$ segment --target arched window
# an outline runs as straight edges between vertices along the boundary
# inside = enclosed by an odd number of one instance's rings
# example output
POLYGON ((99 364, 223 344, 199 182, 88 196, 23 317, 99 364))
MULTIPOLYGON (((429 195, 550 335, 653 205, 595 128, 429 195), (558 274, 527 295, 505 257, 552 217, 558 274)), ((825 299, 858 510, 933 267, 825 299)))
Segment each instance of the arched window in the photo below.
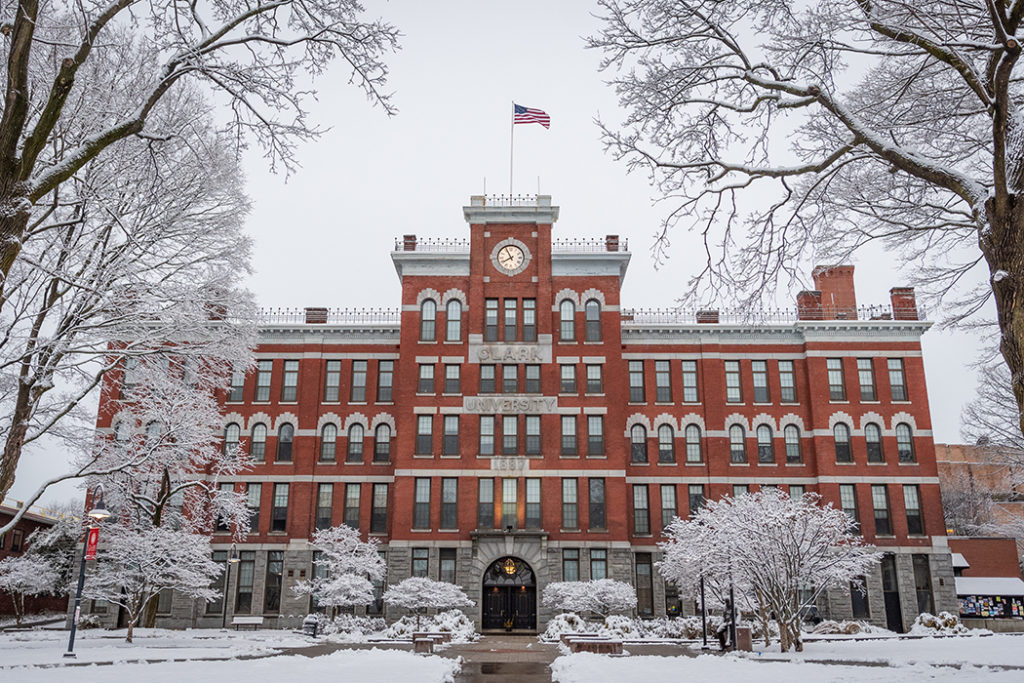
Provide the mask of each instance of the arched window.
POLYGON ((675 462, 674 440, 675 438, 673 428, 669 425, 663 424, 658 427, 659 458, 659 462, 664 463, 670 463, 675 462))
POLYGON ((730 449, 731 463, 743 463, 747 462, 747 457, 745 445, 745 431, 743 427, 739 425, 732 425, 729 429, 730 449))
POLYGON ((358 424, 353 424, 348 431, 348 439, 347 462, 362 462, 363 456, 364 429, 362 425, 358 424))
POLYGON ((687 462, 702 462, 701 434, 700 427, 694 424, 689 424, 685 430, 686 452, 686 458, 687 462))
POLYGON ((159 421, 150 421, 145 428, 145 435, 147 444, 151 445, 151 446, 157 443, 161 435, 161 429, 159 421))
POLYGON ((834 438, 836 457, 836 461, 842 463, 848 463, 853 461, 850 446, 850 431, 846 424, 839 423, 834 426, 834 438))
POLYGON ((334 462, 336 459, 336 443, 338 430, 336 425, 329 423, 324 425, 321 432, 320 453, 319 458, 321 462, 334 462))
POLYGON ((123 419, 114 426, 114 437, 116 442, 125 442, 129 440, 131 435, 131 431, 128 420, 123 419))
POLYGON ((595 299, 589 299, 585 304, 585 340, 593 342, 601 341, 602 337, 601 326, 601 307, 600 302, 595 299))
POLYGON ((647 449, 647 431, 645 427, 636 423, 630 430, 631 442, 631 460, 635 463, 644 463, 648 462, 647 449))
POLYGON ((381 424, 376 427, 375 433, 374 456, 373 458, 375 462, 389 462, 390 456, 391 427, 387 424, 381 424))
POLYGON ((758 447, 758 463, 774 463, 775 459, 774 453, 773 434, 771 427, 762 424, 758 426, 756 431, 758 447))
POLYGON ((896 432, 898 459, 900 463, 911 463, 916 461, 915 451, 914 451, 911 427, 905 423, 899 423, 896 427, 896 432))
POLYGON ((433 299, 425 299, 421 305, 421 318, 420 341, 435 341, 436 337, 436 314, 437 310, 436 303, 433 299))
POLYGON ((267 433, 267 428, 265 424, 257 423, 251 428, 250 447, 250 456, 253 461, 259 462, 263 462, 265 458, 266 441, 267 433))
POLYGON ((786 463, 800 463, 802 459, 800 441, 801 439, 799 427, 795 425, 787 425, 784 430, 784 437, 786 453, 786 463))
POLYGON ((294 431, 293 425, 289 423, 283 423, 278 430, 278 439, 276 460, 280 462, 290 462, 292 458, 294 431))
POLYGON ((874 423, 868 423, 865 427, 864 431, 867 451, 867 461, 878 463, 884 462, 884 456, 881 437, 881 431, 878 425, 874 423))
POLYGON ((567 299, 562 301, 559 308, 560 314, 560 341, 575 341, 575 304, 570 300, 567 299))
POLYGON ((451 342, 457 342, 461 340, 461 330, 462 304, 458 299, 453 299, 448 302, 446 309, 446 341, 451 342))
MULTIPOLYGON (((223 455, 230 457, 235 457, 239 451, 240 431, 240 426, 236 423, 230 423, 225 427, 223 443, 223 455)), ((149 434, 149 428, 156 423, 150 423, 147 427, 147 438, 149 434)))

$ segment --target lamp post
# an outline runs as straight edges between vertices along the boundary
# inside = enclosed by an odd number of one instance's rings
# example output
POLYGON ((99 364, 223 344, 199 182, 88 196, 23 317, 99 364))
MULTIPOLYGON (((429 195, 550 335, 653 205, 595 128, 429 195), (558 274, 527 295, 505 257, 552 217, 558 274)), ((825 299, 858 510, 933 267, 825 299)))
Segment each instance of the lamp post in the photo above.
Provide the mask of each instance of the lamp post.
MULTIPOLYGON (((80 616, 80 609, 86 563, 86 554, 90 534, 87 532, 83 543, 79 574, 73 612, 73 617, 70 630, 68 649, 63 655, 67 658, 75 658, 74 644, 78 621, 80 616)), ((88 529, 98 528, 98 523, 104 519, 108 518, 112 515, 105 507, 102 484, 99 484, 93 492, 93 508, 86 515, 93 520, 88 529)))
POLYGON ((707 637, 707 617, 705 597, 705 579, 703 573, 701 573, 700 580, 700 592, 701 608, 702 628, 703 642, 702 649, 705 650, 709 649, 707 637))
POLYGON ((222 628, 226 628, 226 618, 228 610, 228 597, 230 588, 231 568, 240 561, 239 558, 236 544, 232 543, 229 553, 228 560, 223 597, 223 607, 222 628))

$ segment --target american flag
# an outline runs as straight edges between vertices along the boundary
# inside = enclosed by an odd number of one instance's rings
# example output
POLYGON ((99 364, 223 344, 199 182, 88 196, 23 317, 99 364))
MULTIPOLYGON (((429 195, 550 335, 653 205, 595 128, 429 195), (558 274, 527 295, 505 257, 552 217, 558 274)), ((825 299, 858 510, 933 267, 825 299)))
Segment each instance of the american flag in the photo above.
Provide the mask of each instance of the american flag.
POLYGON ((550 127, 550 116, 542 110, 525 107, 514 103, 514 115, 513 124, 520 124, 539 123, 547 129, 550 127))

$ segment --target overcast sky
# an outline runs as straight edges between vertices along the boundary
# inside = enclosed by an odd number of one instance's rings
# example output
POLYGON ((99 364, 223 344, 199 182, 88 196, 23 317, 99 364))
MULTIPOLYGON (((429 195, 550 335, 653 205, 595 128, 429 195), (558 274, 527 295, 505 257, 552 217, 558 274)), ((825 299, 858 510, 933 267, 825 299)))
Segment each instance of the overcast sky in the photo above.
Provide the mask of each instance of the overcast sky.
MULTIPOLYGON (((666 207, 652 205, 653 192, 645 176, 632 174, 603 151, 594 118, 618 119, 617 99, 597 69, 599 54, 584 48, 583 37, 597 29, 592 0, 444 1, 364 0, 369 10, 394 24, 403 32, 401 52, 387 58, 398 115, 390 119, 347 82, 347 74, 339 68, 318 81, 319 100, 311 104, 312 119, 329 129, 318 142, 299 148, 300 169, 289 177, 269 173, 257 149, 249 151, 245 166, 253 207, 248 223, 254 242, 254 274, 248 284, 264 306, 397 307, 401 290, 389 256, 395 238, 409 232, 426 237, 467 237, 469 232, 460 212, 471 194, 508 193, 511 102, 545 110, 552 118, 550 131, 538 125, 516 125, 514 193, 549 194, 562 211, 553 231, 556 238, 619 235, 628 240, 633 256, 623 289, 624 307, 670 307, 698 264, 692 238, 682 231, 673 234, 672 260, 656 270, 648 252, 666 207)), ((923 339, 935 441, 958 442, 961 404, 974 393, 974 375, 968 365, 974 359, 976 343, 969 336, 932 330, 923 339)), ((888 304, 888 288, 904 284, 900 263, 877 252, 855 260, 858 303, 888 304)), ((55 471, 63 456, 55 453, 21 464, 12 497, 26 497, 45 471, 55 471)), ((75 490, 67 485, 46 496, 50 500, 69 497, 75 490)), ((795 291, 781 300, 791 307, 795 291)))

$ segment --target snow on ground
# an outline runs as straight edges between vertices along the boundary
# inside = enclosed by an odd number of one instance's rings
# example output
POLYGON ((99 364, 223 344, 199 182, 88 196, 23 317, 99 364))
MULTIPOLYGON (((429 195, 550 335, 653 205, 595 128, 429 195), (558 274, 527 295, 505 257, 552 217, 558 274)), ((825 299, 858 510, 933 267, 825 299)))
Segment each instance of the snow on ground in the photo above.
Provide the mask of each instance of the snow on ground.
POLYGON ((114 667, 91 666, 18 669, 10 679, 0 671, 0 680, 22 683, 107 683, 111 681, 144 681, 148 683, 204 683, 234 681, 249 683, 280 683, 284 681, 350 681, 362 683, 394 683, 398 681, 421 683, 450 683, 461 667, 456 660, 433 656, 416 655, 404 651, 371 649, 341 651, 313 658, 292 655, 253 660, 222 662, 199 661, 152 664, 127 664, 114 667))
MULTIPOLYGON (((118 662, 152 660, 182 660, 232 658, 244 655, 272 654, 286 648, 310 646, 310 638, 284 630, 235 631, 203 629, 192 630, 134 629, 134 643, 125 643, 125 629, 116 631, 90 629, 77 631, 75 649, 77 662, 118 662)), ((66 663, 63 654, 67 650, 68 632, 57 630, 34 630, 30 631, 0 633, 0 679, 5 678, 4 671, 12 667, 66 663)))
POLYGON ((1018 683, 1023 678, 1020 670, 998 671, 981 667, 964 666, 960 669, 949 667, 935 667, 922 664, 893 667, 885 666, 850 666, 814 664, 798 660, 790 662, 756 661, 733 655, 705 655, 693 658, 683 656, 671 657, 638 656, 614 657, 582 653, 558 657, 552 664, 553 680, 559 683, 620 683, 626 681, 642 681, 646 683, 676 683, 687 680, 713 680, 756 681, 760 683, 788 683, 803 680, 837 683, 890 683, 895 680, 905 683, 962 683, 966 681, 983 681, 987 683, 1018 683))

